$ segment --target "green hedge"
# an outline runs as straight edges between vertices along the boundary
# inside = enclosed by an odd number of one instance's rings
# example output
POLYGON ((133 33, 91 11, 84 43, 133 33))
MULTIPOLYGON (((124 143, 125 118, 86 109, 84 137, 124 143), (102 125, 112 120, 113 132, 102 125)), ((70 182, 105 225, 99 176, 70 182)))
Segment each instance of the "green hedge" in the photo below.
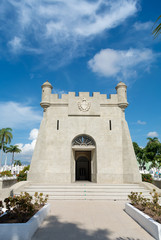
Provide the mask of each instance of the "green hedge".
POLYGON ((152 177, 151 174, 142 174, 142 181, 152 183, 153 179, 152 181, 152 177))
POLYGON ((20 170, 20 172, 17 176, 17 181, 26 181, 27 179, 27 175, 26 171, 29 171, 30 165, 29 165, 25 167, 24 168, 21 172, 20 170))
POLYGON ((10 171, 4 171, 0 173, 0 175, 1 177, 7 175, 5 176, 10 176, 8 177, 13 176, 10 171))

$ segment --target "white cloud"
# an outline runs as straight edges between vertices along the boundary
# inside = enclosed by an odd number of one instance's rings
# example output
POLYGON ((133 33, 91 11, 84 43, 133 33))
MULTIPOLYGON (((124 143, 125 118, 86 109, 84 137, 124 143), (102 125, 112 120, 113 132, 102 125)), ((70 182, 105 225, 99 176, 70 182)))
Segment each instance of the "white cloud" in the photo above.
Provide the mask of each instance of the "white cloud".
POLYGON ((41 49, 34 48, 27 46, 25 42, 23 43, 22 39, 18 37, 14 37, 13 39, 8 42, 8 44, 10 48, 13 53, 17 54, 21 52, 26 52, 31 53, 40 54, 42 53, 41 49))
POLYGON ((36 140, 31 141, 33 142, 24 145, 21 143, 15 144, 18 145, 22 152, 17 156, 20 156, 21 158, 21 155, 27 155, 25 154, 30 155, 34 152, 33 151, 36 143, 36 140))
POLYGON ((147 70, 150 66, 150 65, 154 60, 156 56, 150 49, 132 49, 132 48, 128 50, 124 50, 104 49, 102 50, 93 57, 88 63, 89 66, 93 72, 97 73, 106 77, 116 77, 118 81, 119 80, 126 80, 129 78, 134 77, 137 73, 137 68, 145 67, 143 68, 147 70))
POLYGON ((158 134, 155 130, 154 132, 150 132, 146 135, 149 137, 153 137, 151 138, 155 137, 158 137, 158 134))
POLYGON ((84 36, 88 36, 99 33, 107 29, 113 28, 118 25, 122 22, 128 17, 135 14, 137 11, 137 0, 117 0, 113 2, 108 0, 99 0, 93 1, 81 0, 83 1, 72 0, 68 1, 64 0, 55 1, 53 0, 49 1, 43 0, 38 2, 34 1, 22 0, 18 2, 13 0, 9 0, 18 11, 20 24, 23 28, 27 27, 32 24, 33 24, 32 20, 35 19, 35 24, 41 24, 46 30, 46 36, 56 35, 60 33, 67 33, 67 35, 76 34, 84 36))
POLYGON ((30 133, 29 140, 33 140, 37 139, 38 133, 38 129, 34 128, 35 129, 32 129, 30 133))
POLYGON ((25 144, 19 143, 15 145, 18 145, 21 150, 21 153, 18 154, 17 157, 19 156, 19 158, 25 157, 25 159, 31 159, 36 143, 37 138, 38 134, 38 129, 32 129, 30 132, 29 136, 29 140, 33 140, 29 143, 25 144))
POLYGON ((29 106, 21 103, 10 101, 8 102, 0 102, 0 126, 3 127, 8 127, 20 129, 27 127, 30 127, 36 125, 34 124, 39 124, 42 118, 41 113, 34 108, 33 106, 29 106))
POLYGON ((22 42, 21 38, 15 36, 11 41, 10 40, 8 44, 10 45, 10 46, 13 52, 16 52, 21 50, 22 48, 22 42))
MULTIPOLYGON (((97 0, 93 1, 85 0, 77 1, 79 0, 57 0, 59 1, 51 0, 48 1, 44 0, 39 1, 31 0, 2 0, 0 3, 1 14, 0 15, 0 21, 6 23, 1 26, 1 30, 6 38, 6 42, 8 42, 10 47, 12 47, 13 52, 17 53, 19 48, 23 54, 24 51, 33 54, 44 54, 45 58, 55 63, 56 59, 55 56, 57 56, 57 62, 60 61, 58 54, 60 52, 67 56, 67 61, 78 55, 83 55, 86 49, 85 44, 86 41, 106 30, 112 29, 121 24, 129 17, 134 15, 138 10, 138 4, 139 0, 117 0, 113 1, 109 0, 97 0), (12 12, 12 16, 8 19, 9 12, 12 12), (12 20, 14 24, 10 24, 12 20)), ((44 63, 45 59, 43 59, 44 63)))
POLYGON ((154 25, 154 23, 150 21, 146 22, 137 22, 134 24, 134 28, 136 31, 140 31, 151 30, 153 25, 154 25))
POLYGON ((138 120, 137 123, 141 125, 146 125, 146 122, 144 121, 138 120))

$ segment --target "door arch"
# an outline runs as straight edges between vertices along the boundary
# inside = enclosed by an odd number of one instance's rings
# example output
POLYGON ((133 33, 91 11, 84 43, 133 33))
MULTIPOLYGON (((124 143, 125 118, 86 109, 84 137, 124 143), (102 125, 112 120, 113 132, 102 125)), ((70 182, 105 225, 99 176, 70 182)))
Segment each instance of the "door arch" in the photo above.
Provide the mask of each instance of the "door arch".
POLYGON ((71 155, 71 182, 74 182, 80 180, 85 180, 93 182, 97 182, 97 162, 96 145, 95 140, 90 136, 85 134, 84 134, 77 135, 71 142, 71 146, 72 150, 71 155))
POLYGON ((88 158, 84 156, 80 156, 76 161, 76 181, 82 180, 86 181, 90 181, 91 179, 91 162, 88 158))

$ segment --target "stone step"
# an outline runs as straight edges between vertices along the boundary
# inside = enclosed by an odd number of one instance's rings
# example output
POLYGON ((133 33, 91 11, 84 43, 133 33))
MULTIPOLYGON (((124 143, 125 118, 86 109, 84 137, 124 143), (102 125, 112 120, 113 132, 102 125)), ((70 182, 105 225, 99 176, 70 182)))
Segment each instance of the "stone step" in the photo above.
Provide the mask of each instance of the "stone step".
POLYGON ((33 186, 35 185, 36 186, 82 186, 86 185, 91 186, 140 186, 139 183, 112 183, 114 184, 109 183, 105 183, 103 184, 99 183, 95 183, 87 181, 77 181, 79 182, 69 183, 60 183, 56 184, 52 183, 39 183, 33 182, 29 184, 33 186))
MULTIPOLYGON (((91 184, 70 184, 66 185, 64 184, 60 185, 40 184, 33 184, 22 189, 22 191, 26 191, 27 192, 31 195, 33 196, 35 192, 41 193, 41 191, 44 195, 48 194, 49 196, 49 200, 128 200, 128 195, 132 192, 130 191, 137 192, 142 192, 143 196, 149 198, 151 198, 149 191, 145 189, 137 184, 108 184, 104 185, 89 183, 91 184)), ((20 192, 18 192, 14 194, 20 194, 20 192)))
POLYGON ((53 190, 60 189, 79 189, 77 190, 86 189, 101 190, 112 189, 115 190, 120 189, 124 190, 129 189, 132 191, 136 189, 137 190, 142 190, 145 188, 137 186, 133 187, 115 187, 117 186, 109 187, 101 187, 103 186, 97 187, 81 186, 74 186, 76 187, 68 186, 59 186, 61 187, 53 186, 30 186, 25 188, 26 189, 44 189, 42 190, 49 189, 53 190))
MULTIPOLYGON (((40 193, 43 192, 45 194, 58 194, 56 195, 63 194, 83 194, 81 193, 86 194, 84 193, 89 194, 93 194, 95 193, 100 195, 101 194, 127 194, 131 193, 130 189, 128 192, 128 190, 124 191, 118 191, 120 190, 116 191, 112 190, 108 191, 109 190, 105 191, 101 191, 85 190, 79 191, 75 190, 74 192, 74 190, 70 191, 69 190, 63 191, 58 190, 54 191, 48 190, 43 190, 43 191, 35 189, 36 190, 27 189, 26 193, 27 192, 32 193, 32 194, 36 192, 40 193)), ((142 194, 149 194, 149 191, 148 190, 144 190, 143 189, 142 194)))
MULTIPOLYGON (((113 195, 97 195, 93 196, 89 195, 81 195, 83 196, 79 195, 78 196, 76 195, 49 195, 49 200, 126 200, 124 201, 128 200, 128 196, 126 195, 115 195, 111 194, 113 195)), ((149 196, 145 196, 144 194, 144 197, 150 198, 149 196)), ((33 196, 32 193, 31 195, 33 196)))
POLYGON ((96 184, 92 183, 88 184, 90 183, 80 184, 74 183, 72 184, 55 184, 57 185, 51 184, 33 184, 29 186, 32 187, 55 187, 53 188, 68 187, 72 188, 79 187, 85 187, 83 186, 90 187, 94 187, 98 188, 103 187, 101 188, 108 187, 110 188, 121 187, 125 188, 129 187, 127 188, 131 187, 129 188, 137 187, 141 187, 137 184, 96 184))
POLYGON ((126 196, 51 196, 50 195, 49 200, 105 200, 120 201, 118 200, 123 201, 127 201, 128 199, 128 197, 126 196))
MULTIPOLYGON (((69 193, 73 193, 86 192, 91 193, 95 192, 100 193, 104 193, 108 192, 113 193, 117 192, 118 193, 128 193, 128 195, 131 191, 131 189, 96 189, 98 190, 92 189, 85 189, 87 188, 81 189, 39 189, 37 188, 33 189, 29 188, 25 188, 24 191, 29 192, 37 192, 52 193, 52 192, 57 193, 64 192, 69 193)), ((135 189, 135 192, 149 193, 149 191, 148 190, 140 189, 135 189)))

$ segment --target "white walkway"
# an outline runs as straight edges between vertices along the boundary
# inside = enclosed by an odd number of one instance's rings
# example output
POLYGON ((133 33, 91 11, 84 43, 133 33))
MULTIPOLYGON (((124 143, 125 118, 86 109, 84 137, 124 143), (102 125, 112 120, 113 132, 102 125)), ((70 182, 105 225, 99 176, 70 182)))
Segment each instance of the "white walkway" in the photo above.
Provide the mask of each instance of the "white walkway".
POLYGON ((32 240, 150 240, 155 238, 152 237, 124 212, 125 202, 115 201, 88 201, 90 200, 85 201, 79 200, 75 201, 61 200, 51 201, 51 211, 50 215, 43 224, 38 230, 33 237, 32 240))

